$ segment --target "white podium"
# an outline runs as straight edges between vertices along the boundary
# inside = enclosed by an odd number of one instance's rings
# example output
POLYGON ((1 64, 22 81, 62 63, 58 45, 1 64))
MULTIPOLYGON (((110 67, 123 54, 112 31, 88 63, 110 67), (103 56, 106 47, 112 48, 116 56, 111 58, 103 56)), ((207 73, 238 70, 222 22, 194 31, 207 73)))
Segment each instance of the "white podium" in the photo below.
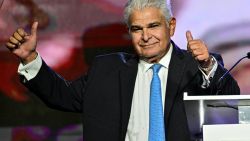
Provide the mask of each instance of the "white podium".
POLYGON ((218 124, 216 125, 203 125, 203 141, 250 141, 250 124, 218 124))
POLYGON ((250 141, 250 126, 248 123, 250 123, 250 95, 224 95, 202 96, 189 96, 185 92, 183 98, 184 99, 185 109, 187 117, 190 132, 192 136, 192 140, 199 141, 250 141), (247 130, 249 135, 248 137, 244 132, 240 130, 247 130), (218 137, 222 137, 216 139, 212 137, 218 137))

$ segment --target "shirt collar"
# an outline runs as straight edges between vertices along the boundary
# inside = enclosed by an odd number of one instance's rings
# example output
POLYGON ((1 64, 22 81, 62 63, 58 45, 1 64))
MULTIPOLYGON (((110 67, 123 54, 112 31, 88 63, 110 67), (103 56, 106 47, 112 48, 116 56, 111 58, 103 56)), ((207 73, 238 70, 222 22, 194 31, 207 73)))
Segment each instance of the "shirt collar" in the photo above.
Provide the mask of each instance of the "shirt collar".
MULTIPOLYGON (((171 57, 172 51, 173 51, 173 47, 172 43, 170 43, 170 47, 167 53, 163 56, 159 62, 159 65, 160 63, 163 67, 168 69, 171 57)), ((153 64, 151 63, 149 63, 145 61, 140 59, 139 63, 139 67, 141 67, 143 71, 143 72, 147 72, 153 64)))

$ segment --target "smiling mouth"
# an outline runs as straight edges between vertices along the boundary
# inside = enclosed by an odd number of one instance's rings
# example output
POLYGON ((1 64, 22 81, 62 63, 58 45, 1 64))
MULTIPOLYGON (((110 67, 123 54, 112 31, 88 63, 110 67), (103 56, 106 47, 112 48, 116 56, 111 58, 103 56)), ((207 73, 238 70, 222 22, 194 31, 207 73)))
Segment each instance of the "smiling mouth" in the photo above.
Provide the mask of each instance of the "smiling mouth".
POLYGON ((158 43, 153 43, 151 44, 141 44, 140 46, 144 48, 150 47, 158 43))

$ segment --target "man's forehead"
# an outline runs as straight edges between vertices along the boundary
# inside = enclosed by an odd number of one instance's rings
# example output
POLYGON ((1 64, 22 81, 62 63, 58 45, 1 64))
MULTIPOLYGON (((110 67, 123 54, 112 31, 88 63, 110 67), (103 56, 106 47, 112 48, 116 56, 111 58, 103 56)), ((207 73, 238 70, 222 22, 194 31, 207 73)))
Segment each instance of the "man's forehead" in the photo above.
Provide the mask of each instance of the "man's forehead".
POLYGON ((165 23, 165 18, 162 16, 158 18, 146 19, 139 19, 131 20, 130 25, 131 26, 147 26, 151 24, 158 23, 165 23))
POLYGON ((132 22, 134 21, 131 22, 131 26, 145 26, 156 23, 162 23, 162 19, 152 19, 152 20, 140 22, 140 20, 136 21, 132 22))
POLYGON ((160 10, 155 8, 145 8, 141 10, 135 10, 131 13, 130 20, 130 24, 133 25, 148 24, 156 22, 161 22, 164 18, 164 17, 160 10))

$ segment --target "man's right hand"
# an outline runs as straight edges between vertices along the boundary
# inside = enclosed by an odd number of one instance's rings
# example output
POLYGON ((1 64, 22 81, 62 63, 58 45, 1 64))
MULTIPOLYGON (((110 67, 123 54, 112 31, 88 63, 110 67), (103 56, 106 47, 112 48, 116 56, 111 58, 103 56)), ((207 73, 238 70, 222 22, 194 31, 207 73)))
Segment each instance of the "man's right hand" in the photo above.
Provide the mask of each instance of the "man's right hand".
POLYGON ((31 29, 31 33, 30 35, 23 30, 25 29, 19 28, 14 32, 14 34, 8 39, 10 40, 6 43, 6 47, 15 55, 21 59, 22 63, 27 64, 32 61, 37 57, 36 47, 37 41, 37 32, 38 22, 34 22, 31 29))

